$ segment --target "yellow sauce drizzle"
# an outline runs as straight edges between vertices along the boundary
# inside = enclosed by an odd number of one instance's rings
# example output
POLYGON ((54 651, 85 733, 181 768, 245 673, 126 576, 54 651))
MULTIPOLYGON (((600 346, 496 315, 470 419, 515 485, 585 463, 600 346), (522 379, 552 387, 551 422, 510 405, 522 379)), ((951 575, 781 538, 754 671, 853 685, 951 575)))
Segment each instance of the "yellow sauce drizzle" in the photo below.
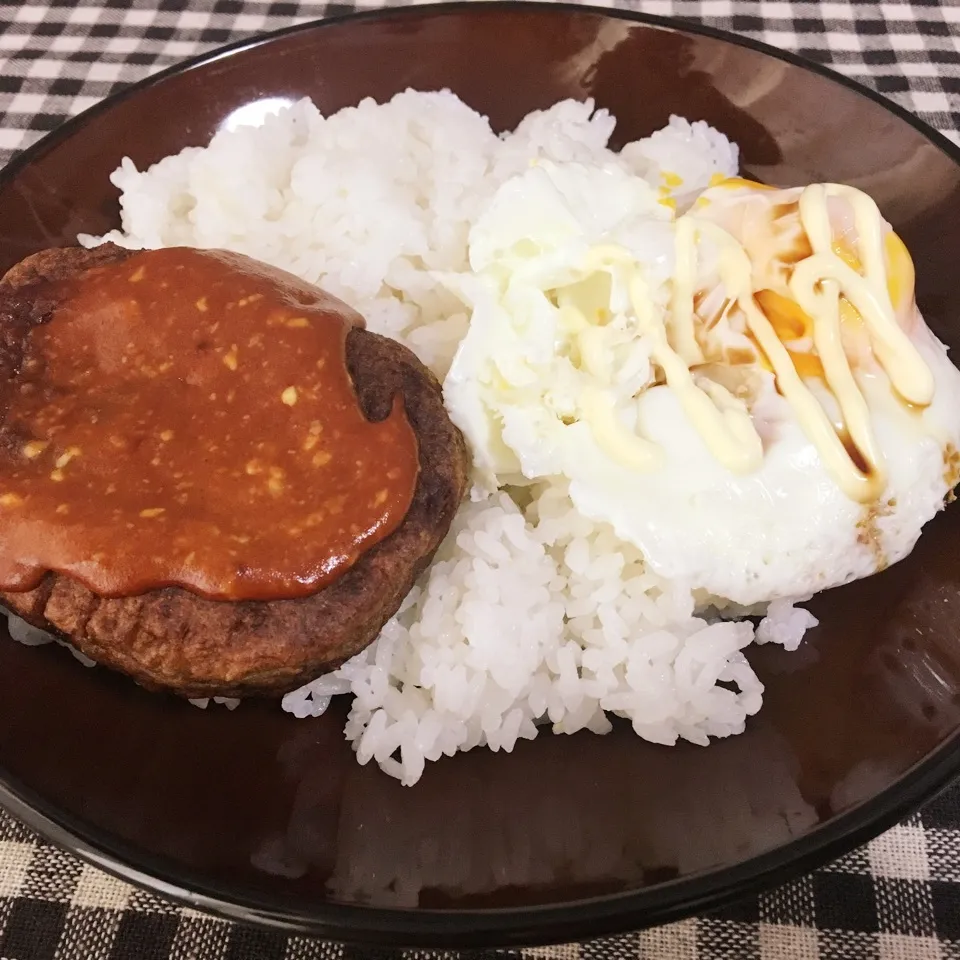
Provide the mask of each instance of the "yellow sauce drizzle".
MULTIPOLYGON (((908 404, 921 407, 930 404, 935 387, 932 372, 897 321, 896 307, 911 290, 912 265, 903 244, 891 233, 884 237, 883 221, 874 201, 856 189, 833 184, 816 184, 803 189, 799 202, 800 219, 813 253, 795 264, 788 284, 793 300, 769 290, 754 292, 751 259, 738 241, 716 224, 687 215, 676 220, 675 266, 669 312, 655 302, 633 255, 617 245, 601 245, 589 251, 585 264, 586 273, 617 270, 626 283, 638 335, 647 339, 651 360, 659 367, 685 413, 716 460, 733 473, 750 473, 762 464, 762 443, 745 402, 694 370, 705 360, 696 336, 697 243, 700 235, 711 239, 719 250, 719 273, 728 297, 737 304, 801 427, 839 487, 853 500, 867 503, 879 497, 886 486, 886 467, 873 431, 868 404, 857 383, 842 343, 841 325, 862 325, 875 355, 898 395, 908 404), (832 237, 828 198, 843 197, 853 211, 857 237, 856 251, 832 237), (815 367, 838 404, 847 444, 802 376, 815 367), (817 354, 789 351, 783 341, 810 339, 817 354), (895 267, 896 279, 887 277, 885 255, 895 267)), ((581 413, 602 450, 633 470, 649 471, 663 462, 660 447, 628 430, 618 419, 612 398, 593 387, 580 398, 581 413)), ((598 379, 610 379, 601 333, 572 303, 563 307, 567 322, 576 330, 582 366, 598 379)), ((755 186, 737 178, 733 185, 755 186)))
POLYGON ((932 401, 934 389, 933 374, 897 321, 889 290, 884 262, 882 218, 872 198, 853 188, 831 184, 817 184, 805 188, 800 199, 801 220, 814 251, 814 255, 797 264, 790 285, 801 306, 806 308, 797 291, 807 294, 818 283, 833 281, 863 318, 876 356, 898 393, 907 401, 919 406, 927 406, 932 401), (863 277, 833 252, 827 205, 828 196, 843 196, 853 208, 858 237, 858 254, 864 270, 863 277))
POLYGON ((694 303, 697 261, 697 235, 695 223, 687 217, 681 217, 676 221, 675 248, 676 266, 669 322, 668 334, 671 345, 684 363, 691 366, 704 360, 695 336, 694 303))

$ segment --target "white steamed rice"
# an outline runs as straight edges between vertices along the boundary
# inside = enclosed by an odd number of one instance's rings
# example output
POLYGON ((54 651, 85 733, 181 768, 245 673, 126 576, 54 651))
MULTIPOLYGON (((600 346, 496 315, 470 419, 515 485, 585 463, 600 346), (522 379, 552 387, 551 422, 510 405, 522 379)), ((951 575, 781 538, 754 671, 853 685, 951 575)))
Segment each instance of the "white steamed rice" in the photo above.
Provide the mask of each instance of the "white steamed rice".
MULTIPOLYGON (((361 764, 372 760, 408 785, 418 781, 427 761, 482 745, 509 752, 520 738, 533 739, 547 724, 557 733, 610 730, 609 713, 627 717, 639 736, 662 745, 736 735, 761 705, 763 688, 741 651, 753 641, 772 641, 793 649, 815 619, 787 603, 772 603, 756 634, 752 622, 719 619, 720 600, 695 596, 687 584, 664 580, 646 569, 640 552, 616 538, 609 527, 580 517, 560 484, 543 483, 513 500, 507 491, 463 506, 435 562, 373 645, 338 671, 285 696, 282 708, 302 718, 321 714, 333 695, 350 692, 354 699, 346 729, 361 764)), ((132 248, 184 245, 233 249, 286 269, 342 298, 366 316, 369 328, 404 341, 442 378, 469 321, 465 307, 441 284, 438 272, 465 270, 469 226, 498 185, 537 158, 588 163, 619 163, 663 189, 681 179, 671 190, 681 204, 717 174, 737 173, 737 147, 705 124, 672 118, 669 127, 614 154, 606 146, 616 121, 589 102, 566 101, 526 117, 514 132, 498 138, 484 119, 451 94, 407 92, 380 106, 369 100, 325 119, 309 101, 300 101, 257 126, 221 131, 206 148, 190 148, 140 173, 126 158, 111 179, 121 192, 123 229, 101 238, 132 248)))

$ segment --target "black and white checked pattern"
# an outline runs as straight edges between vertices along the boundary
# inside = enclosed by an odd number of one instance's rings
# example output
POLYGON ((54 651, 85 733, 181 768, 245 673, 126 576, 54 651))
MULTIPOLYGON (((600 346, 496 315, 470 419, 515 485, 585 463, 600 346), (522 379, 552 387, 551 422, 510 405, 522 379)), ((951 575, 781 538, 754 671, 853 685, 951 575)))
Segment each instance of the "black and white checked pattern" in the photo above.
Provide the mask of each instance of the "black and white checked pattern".
MULTIPOLYGON (((469 955, 470 960, 960 960, 960 790, 959 786, 880 838, 820 871, 724 911, 630 935, 545 948, 493 951, 469 955)), ((461 954, 439 951, 401 951, 391 954, 246 928, 175 906, 118 881, 44 843, 12 819, 0 813, 0 956, 5 960, 385 960, 460 960, 461 954)))
MULTIPOLYGON (((0 128, 0 163, 64 120, 122 86, 183 59, 246 36, 325 16, 383 5, 375 0, 361 0, 357 3, 269 0, 28 0, 0 5, 0 94, 3 112, 0 128)), ((960 4, 955 0, 823 0, 598 0, 599 5, 622 6, 657 14, 676 16, 739 32, 818 60, 877 89, 960 142, 960 4)))
MULTIPOLYGON (((503 960, 921 960, 960 960, 960 785, 915 816, 863 848, 808 877, 724 911, 633 935, 559 947, 489 953, 503 960)), ((381 5, 374 0, 357 3, 288 2, 281 0, 27 0, 21 4, 0 2, 0 164, 63 121, 125 85, 187 57, 237 39, 316 18, 381 5)), ((15 821, 0 812, 0 960, 356 960, 373 955, 358 949, 249 929, 179 908, 113 879, 44 843, 15 821)), ((887 95, 960 143, 960 0, 636 0, 604 4, 680 17, 745 34, 825 63, 887 95)), ((397 953, 404 960, 456 960, 456 953, 397 953)))

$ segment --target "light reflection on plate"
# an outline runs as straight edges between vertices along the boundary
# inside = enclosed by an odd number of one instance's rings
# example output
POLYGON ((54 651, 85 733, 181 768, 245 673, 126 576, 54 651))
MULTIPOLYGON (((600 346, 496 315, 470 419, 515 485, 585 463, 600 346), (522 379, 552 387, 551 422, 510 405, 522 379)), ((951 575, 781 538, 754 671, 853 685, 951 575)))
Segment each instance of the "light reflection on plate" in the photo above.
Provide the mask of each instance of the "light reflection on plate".
POLYGON ((230 113, 221 123, 219 127, 219 132, 231 132, 241 127, 260 127, 268 117, 275 115, 281 110, 294 104, 296 100, 286 97, 266 97, 243 105, 230 113))

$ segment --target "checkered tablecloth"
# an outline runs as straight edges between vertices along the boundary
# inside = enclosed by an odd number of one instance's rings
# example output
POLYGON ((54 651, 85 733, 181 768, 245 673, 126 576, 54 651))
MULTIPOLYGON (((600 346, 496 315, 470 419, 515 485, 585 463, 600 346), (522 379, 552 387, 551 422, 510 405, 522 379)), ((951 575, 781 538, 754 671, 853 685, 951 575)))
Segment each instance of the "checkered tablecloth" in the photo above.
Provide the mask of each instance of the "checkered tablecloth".
MULTIPOLYGON (((709 958, 761 958, 765 960, 960 960, 960 791, 957 787, 876 841, 820 871, 738 907, 634 935, 531 951, 501 951, 497 957, 698 960, 709 958)), ((27 0, 20 4, 0 3, 0 162, 116 89, 182 59, 248 35, 379 3, 301 3, 258 0, 27 0)), ((0 813, 0 960, 295 960, 372 957, 363 950, 241 927, 172 905, 115 880, 44 843, 12 819, 0 813)), ((824 0, 640 0, 622 5, 730 29, 809 56, 875 88, 960 142, 960 0, 824 0)), ((433 953, 416 955, 446 960, 457 955, 433 953)))

